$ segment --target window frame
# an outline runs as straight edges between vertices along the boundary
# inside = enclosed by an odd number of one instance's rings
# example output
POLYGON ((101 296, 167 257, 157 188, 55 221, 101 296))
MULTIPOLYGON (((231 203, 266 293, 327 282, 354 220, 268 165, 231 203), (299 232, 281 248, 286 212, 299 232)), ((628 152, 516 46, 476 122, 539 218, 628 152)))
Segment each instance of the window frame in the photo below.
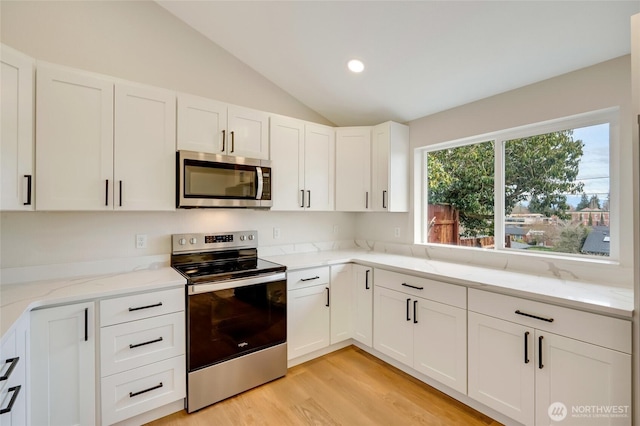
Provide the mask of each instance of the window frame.
POLYGON ((427 154, 432 152, 492 141, 494 145, 494 236, 495 244, 493 249, 480 249, 481 251, 517 255, 550 258, 555 259, 559 258, 616 263, 620 261, 620 224, 621 220, 619 207, 620 181, 619 168, 613 166, 619 163, 619 107, 613 107, 580 114, 473 136, 416 148, 414 154, 415 185, 414 196, 414 244, 430 247, 444 247, 456 250, 470 250, 477 253, 478 248, 434 243, 427 242, 427 230, 425 218, 428 206, 428 183, 427 154), (609 123, 609 195, 610 233, 611 238, 610 253, 608 257, 593 255, 552 252, 530 252, 505 247, 505 170, 504 155, 506 142, 511 140, 571 129, 593 126, 609 123))

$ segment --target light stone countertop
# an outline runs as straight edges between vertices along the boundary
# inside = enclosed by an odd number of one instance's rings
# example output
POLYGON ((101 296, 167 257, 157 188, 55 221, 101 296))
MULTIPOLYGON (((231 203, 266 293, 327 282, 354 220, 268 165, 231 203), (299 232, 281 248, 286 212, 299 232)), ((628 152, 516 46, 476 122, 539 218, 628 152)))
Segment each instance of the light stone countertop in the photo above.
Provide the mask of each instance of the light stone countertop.
POLYGON ((78 277, 66 279, 46 280, 28 283, 6 284, 0 286, 0 337, 4 336, 15 324, 22 315, 35 308, 79 302, 85 300, 118 296, 139 292, 181 287, 186 284, 186 279, 172 268, 168 267, 153 268, 130 272, 78 277))
POLYGON ((332 265, 351 262, 398 272, 465 286, 529 299, 630 320, 634 310, 634 297, 632 288, 624 288, 534 275, 475 266, 457 264, 415 257, 362 250, 338 250, 332 251, 260 256, 266 260, 286 265, 289 270, 303 269, 325 265, 332 265))

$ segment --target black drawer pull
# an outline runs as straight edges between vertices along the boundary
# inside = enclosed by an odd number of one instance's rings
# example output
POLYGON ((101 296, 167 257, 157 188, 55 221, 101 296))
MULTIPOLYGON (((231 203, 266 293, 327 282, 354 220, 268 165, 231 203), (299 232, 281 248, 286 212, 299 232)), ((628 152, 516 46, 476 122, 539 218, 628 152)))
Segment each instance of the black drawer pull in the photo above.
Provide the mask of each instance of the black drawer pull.
POLYGON ((11 411, 19 393, 21 389, 21 385, 17 385, 19 386, 12 387, 7 390, 7 393, 12 392, 13 392, 13 394, 11 398, 7 407, 3 409, 0 409, 0 415, 3 414, 7 413, 11 411))
POLYGON ((6 359, 5 363, 10 363, 9 367, 4 375, 0 377, 0 381, 4 381, 8 379, 12 373, 19 360, 19 357, 16 357, 12 358, 6 359))
POLYGON ((365 272, 365 289, 368 290, 370 289, 369 282, 369 275, 370 271, 368 268, 365 272))
POLYGON ((522 312, 520 310, 516 310, 515 313, 516 314, 532 318, 552 323, 555 320, 552 318, 548 318, 537 316, 535 315, 522 312))
POLYGON ((131 349, 147 345, 163 341, 163 337, 160 337, 157 339, 141 343, 135 344, 130 344, 129 347, 131 349))
POLYGON ((318 276, 314 276, 316 277, 308 278, 303 278, 299 281, 310 281, 315 280, 321 278, 318 276))
POLYGON ((163 387, 163 383, 161 381, 159 384, 155 386, 141 391, 135 392, 130 392, 129 395, 130 398, 155 390, 163 387))
POLYGON ((419 290, 423 290, 425 288, 423 287, 419 287, 411 285, 406 283, 402 283, 401 285, 407 287, 419 290))
POLYGON ((411 299, 409 298, 407 298, 406 301, 406 320, 409 321, 411 320, 410 315, 410 310, 409 312, 410 307, 410 303, 411 299))
POLYGON ((528 352, 528 338, 530 333, 528 331, 524 333, 524 363, 527 364, 529 363, 528 352))
POLYGON ((164 303, 160 302, 156 304, 139 307, 132 308, 128 308, 129 312, 145 309, 151 308, 158 307, 162 306, 163 304, 164 303))
POLYGON ((414 324, 418 323, 417 316, 417 305, 418 301, 416 300, 414 300, 413 305, 413 312, 414 318, 413 322, 414 324))
POLYGON ((84 341, 88 341, 88 308, 85 308, 84 313, 84 341))
POLYGON ((538 356, 539 366, 538 364, 539 369, 542 369, 544 367, 542 357, 543 350, 542 346, 543 336, 539 336, 538 349, 538 356))
POLYGON ((25 176, 23 177, 27 179, 27 201, 22 204, 24 205, 31 205, 32 201, 32 175, 23 175, 25 176))
POLYGON ((326 307, 330 307, 330 289, 329 287, 325 287, 325 288, 327 291, 327 298, 326 307))

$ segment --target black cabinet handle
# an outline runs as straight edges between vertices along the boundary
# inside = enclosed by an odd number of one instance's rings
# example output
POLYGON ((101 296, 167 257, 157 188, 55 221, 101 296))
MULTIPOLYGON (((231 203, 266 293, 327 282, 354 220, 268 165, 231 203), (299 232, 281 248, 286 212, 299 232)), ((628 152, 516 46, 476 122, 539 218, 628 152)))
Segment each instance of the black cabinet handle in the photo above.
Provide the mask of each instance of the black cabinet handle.
POLYGON ((329 307, 330 305, 330 289, 329 287, 325 287, 327 291, 327 298, 326 307, 329 307))
POLYGON ((109 197, 109 181, 107 178, 105 181, 105 206, 107 206, 109 205, 108 201, 109 197))
POLYGON ((369 276, 370 270, 367 269, 365 272, 365 289, 368 290, 370 289, 369 282, 369 276))
POLYGON ((530 334, 528 331, 524 333, 524 363, 527 364, 529 363, 528 352, 528 342, 529 334, 530 334))
POLYGON ((13 394, 11 398, 7 407, 3 409, 0 409, 0 415, 3 414, 7 413, 11 411, 19 393, 21 389, 21 385, 16 386, 8 388, 6 393, 13 392, 13 394))
POLYGON ((10 364, 6 372, 3 376, 0 377, 0 381, 4 381, 8 379, 12 373, 19 360, 19 357, 13 357, 15 358, 10 358, 6 359, 5 364, 8 363, 10 364))
POLYGON ((31 205, 32 201, 31 202, 32 196, 32 175, 23 175, 25 176, 23 177, 27 179, 27 201, 22 204, 24 205, 31 205))
POLYGON ((409 321, 411 320, 410 315, 409 308, 410 310, 410 303, 411 299, 409 298, 407 298, 406 301, 406 320, 409 321))
POLYGON ((386 203, 386 197, 387 191, 385 190, 383 190, 382 199, 382 208, 385 209, 387 208, 386 203))
POLYGON ((303 190, 299 191, 301 192, 301 203, 300 207, 303 208, 304 208, 305 195, 304 194, 305 191, 303 190))
POLYGON ((140 391, 133 393, 135 392, 130 392, 129 395, 130 398, 149 392, 153 390, 158 389, 163 387, 163 383, 161 381, 159 384, 153 387, 140 391))
POLYGON ((307 191, 307 196, 308 194, 307 201, 307 208, 310 208, 310 198, 311 200, 310 192, 312 191, 308 190, 307 191))
POLYGON ((516 310, 515 313, 516 314, 532 318, 540 320, 547 322, 552 322, 555 320, 552 318, 548 318, 542 317, 535 315, 519 311, 521 310, 516 310))
POLYGON ((542 349, 543 336, 539 336, 538 341, 538 368, 541 369, 544 367, 542 358, 543 348, 542 349))
POLYGON ((407 287, 419 290, 423 290, 425 288, 423 287, 419 287, 411 285, 406 283, 402 283, 401 285, 407 287))
POLYGON ((158 337, 160 338, 149 341, 141 343, 135 344, 130 344, 129 347, 131 349, 147 345, 163 341, 163 337, 158 337))
POLYGON ((233 153, 235 149, 235 132, 233 131, 230 132, 231 136, 231 148, 230 152, 233 153))
POLYGON ((310 281, 315 280, 321 278, 318 276, 314 276, 316 277, 308 278, 303 278, 299 280, 301 281, 310 281))
POLYGON ((365 208, 368 209, 369 199, 369 192, 365 192, 365 208))
POLYGON ((88 308, 85 308, 84 313, 84 340, 87 341, 88 341, 88 308))
POLYGON ((135 311, 152 308, 157 307, 159 307, 163 305, 162 302, 161 302, 151 305, 144 306, 132 308, 130 306, 128 309, 129 312, 135 311))
POLYGON ((223 135, 222 144, 222 148, 221 152, 224 152, 225 150, 226 134, 226 130, 222 130, 222 137, 223 135))
POLYGON ((416 300, 414 300, 413 305, 413 312, 414 318, 413 322, 414 324, 418 323, 417 316, 417 305, 418 301, 416 300))
POLYGON ((122 207, 122 180, 119 180, 119 207, 122 207))

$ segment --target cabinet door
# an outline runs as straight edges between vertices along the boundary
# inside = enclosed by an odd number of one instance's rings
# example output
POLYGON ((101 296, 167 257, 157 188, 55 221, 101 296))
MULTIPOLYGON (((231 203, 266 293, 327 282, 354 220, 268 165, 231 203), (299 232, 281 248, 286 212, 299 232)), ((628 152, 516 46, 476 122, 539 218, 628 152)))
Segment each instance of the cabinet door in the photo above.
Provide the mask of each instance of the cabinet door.
POLYGON ((115 155, 114 170, 115 192, 115 208, 121 210, 175 210, 175 98, 174 93, 158 89, 117 84, 115 102, 115 155))
POLYGON ((476 400, 517 421, 526 425, 532 425, 534 421, 534 330, 517 324, 468 311, 468 395, 476 400))
POLYGON ((408 126, 393 122, 387 122, 372 128, 372 209, 376 211, 404 212, 408 211, 409 173, 409 130, 408 126))
POLYGON ((0 383, 0 409, 7 411, 0 414, 0 426, 20 426, 30 424, 27 418, 26 395, 29 389, 26 380, 26 371, 27 355, 26 340, 28 336, 27 321, 24 317, 16 325, 12 330, 4 335, 0 347, 0 375, 4 376, 0 383))
POLYGON ((414 320, 414 368, 419 371, 464 394, 467 390, 467 319, 466 310, 448 305, 424 299, 418 299, 416 316, 414 320))
POLYGON ((288 292, 287 309, 288 309, 287 326, 288 330, 287 335, 288 359, 293 359, 300 356, 328 346, 330 341, 330 306, 327 307, 329 287, 324 285, 318 285, 288 292))
POLYGON ((311 125, 305 125, 304 176, 304 188, 306 192, 307 199, 305 201, 305 205, 308 210, 323 211, 329 211, 334 210, 335 198, 335 130, 329 126, 311 125))
POLYGON ((0 46, 0 59, 1 65, 0 76, 2 89, 0 93, 1 104, 0 111, 1 122, 0 127, 1 134, 0 139, 0 210, 33 210, 35 205, 33 188, 34 150, 33 128, 34 120, 34 69, 33 60, 29 57, 4 46, 0 46))
POLYGON ((353 284, 352 265, 350 264, 331 266, 330 300, 331 332, 330 344, 334 344, 351 338, 353 334, 353 304, 352 300, 353 294, 353 284))
POLYGON ((224 154, 228 136, 226 131, 227 119, 227 104, 213 100, 185 94, 179 94, 177 101, 177 149, 216 154, 224 154))
POLYGON ((272 210, 290 210, 295 211, 304 209, 303 198, 305 197, 304 190, 304 123, 299 120, 281 117, 272 117, 270 124, 270 143, 272 167, 272 185, 273 203, 272 210))
POLYGON ((35 425, 90 425, 96 423, 95 408, 95 349, 94 304, 90 302, 32 311, 31 316, 31 423, 35 425))
POLYGON ((557 402, 564 404, 566 417, 561 421, 561 425, 591 425, 595 426, 614 425, 631 425, 631 355, 557 335, 536 330, 535 370, 536 374, 536 425, 547 425, 558 424, 549 415, 549 406, 557 402), (616 409, 615 416, 607 411, 598 414, 586 412, 592 407, 599 407, 603 410, 616 409), (580 410, 575 414, 574 409, 580 410))
POLYGON ((353 283, 352 288, 354 293, 352 306, 354 327, 353 334, 353 338, 362 343, 370 347, 373 345, 373 283, 372 268, 359 265, 353 265, 353 283))
POLYGON ((379 351, 409 366, 413 365, 413 302, 417 298, 412 298, 406 294, 377 286, 374 289, 374 348, 379 351))
POLYGON ((228 155, 260 159, 269 159, 268 122, 268 115, 263 112, 246 108, 230 105, 228 108, 228 121, 229 143, 226 148, 228 155))
POLYGON ((371 207, 371 191, 370 187, 371 173, 371 127, 354 127, 350 128, 337 128, 336 133, 336 211, 368 211, 371 207))
POLYGON ((37 70, 36 121, 36 191, 38 198, 36 206, 38 210, 113 210, 113 83, 91 75, 40 65, 37 70))

